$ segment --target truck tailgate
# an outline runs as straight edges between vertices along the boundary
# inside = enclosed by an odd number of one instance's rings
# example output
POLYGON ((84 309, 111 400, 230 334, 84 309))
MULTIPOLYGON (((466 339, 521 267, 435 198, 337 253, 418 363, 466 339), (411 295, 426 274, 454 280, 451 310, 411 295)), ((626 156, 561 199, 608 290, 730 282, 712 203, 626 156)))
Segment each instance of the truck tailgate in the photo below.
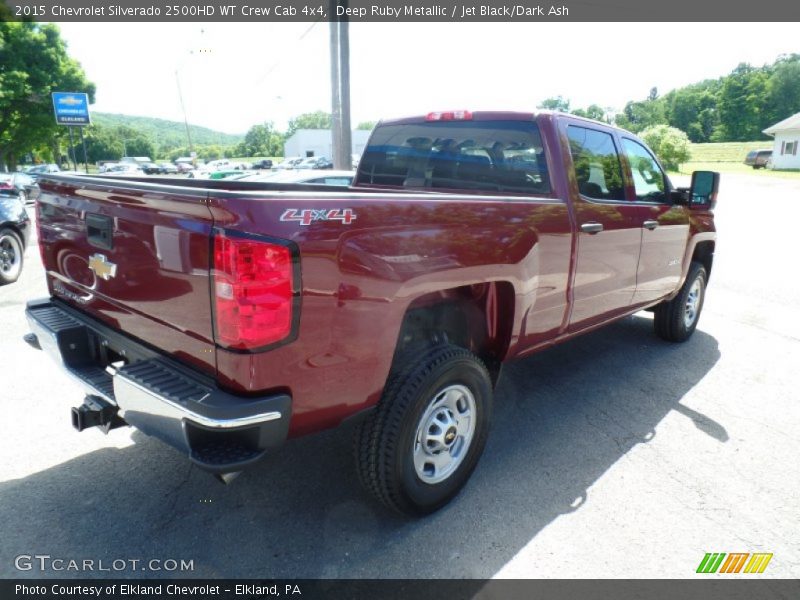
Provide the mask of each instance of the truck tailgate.
POLYGON ((40 246, 50 293, 86 313, 205 372, 215 373, 215 362, 209 282, 211 228, 213 223, 205 191, 150 186, 96 178, 92 181, 54 178, 40 181, 41 192, 37 206, 40 246))

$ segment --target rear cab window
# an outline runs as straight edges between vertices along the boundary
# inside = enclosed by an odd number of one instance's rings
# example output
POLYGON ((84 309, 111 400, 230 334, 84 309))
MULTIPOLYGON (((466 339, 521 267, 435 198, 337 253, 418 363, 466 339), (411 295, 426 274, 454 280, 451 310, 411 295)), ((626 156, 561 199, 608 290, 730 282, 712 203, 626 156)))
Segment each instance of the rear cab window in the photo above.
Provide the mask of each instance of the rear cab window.
POLYGON ((359 163, 357 179, 358 184, 416 189, 463 190, 493 193, 544 195, 551 193, 550 178, 539 128, 535 122, 520 120, 454 120, 383 124, 376 128, 359 163))

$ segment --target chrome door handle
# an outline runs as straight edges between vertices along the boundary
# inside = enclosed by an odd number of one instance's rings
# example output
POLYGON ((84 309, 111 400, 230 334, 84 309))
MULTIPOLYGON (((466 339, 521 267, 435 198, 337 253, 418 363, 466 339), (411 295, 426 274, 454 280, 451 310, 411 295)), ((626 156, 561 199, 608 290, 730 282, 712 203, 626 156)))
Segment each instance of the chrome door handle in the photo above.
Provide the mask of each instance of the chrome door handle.
POLYGON ((654 230, 657 226, 658 228, 659 224, 658 221, 654 220, 647 220, 642 223, 643 227, 649 230, 654 230))
POLYGON ((603 231, 603 224, 595 222, 585 223, 581 224, 581 230, 586 233, 593 234, 603 231))

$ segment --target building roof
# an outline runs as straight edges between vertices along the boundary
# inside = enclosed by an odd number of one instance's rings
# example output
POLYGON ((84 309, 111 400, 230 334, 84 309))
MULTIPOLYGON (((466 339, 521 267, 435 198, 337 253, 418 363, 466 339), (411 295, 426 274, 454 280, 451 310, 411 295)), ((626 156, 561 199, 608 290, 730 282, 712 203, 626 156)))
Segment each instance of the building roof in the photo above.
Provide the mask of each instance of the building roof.
POLYGON ((768 135, 774 135, 779 132, 789 130, 800 130, 800 112, 799 112, 769 127, 762 132, 768 135))

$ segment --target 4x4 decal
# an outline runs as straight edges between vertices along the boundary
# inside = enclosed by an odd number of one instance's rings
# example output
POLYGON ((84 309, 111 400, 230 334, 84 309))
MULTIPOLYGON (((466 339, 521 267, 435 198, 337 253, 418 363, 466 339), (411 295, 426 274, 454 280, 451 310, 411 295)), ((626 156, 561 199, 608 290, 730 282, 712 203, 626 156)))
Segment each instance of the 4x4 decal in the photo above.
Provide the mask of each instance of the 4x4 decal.
POLYGON ((345 225, 349 225, 357 218, 355 212, 348 207, 343 209, 305 209, 301 210, 293 209, 286 209, 280 217, 280 221, 285 222, 297 222, 301 225, 307 226, 316 221, 339 221, 345 225))

